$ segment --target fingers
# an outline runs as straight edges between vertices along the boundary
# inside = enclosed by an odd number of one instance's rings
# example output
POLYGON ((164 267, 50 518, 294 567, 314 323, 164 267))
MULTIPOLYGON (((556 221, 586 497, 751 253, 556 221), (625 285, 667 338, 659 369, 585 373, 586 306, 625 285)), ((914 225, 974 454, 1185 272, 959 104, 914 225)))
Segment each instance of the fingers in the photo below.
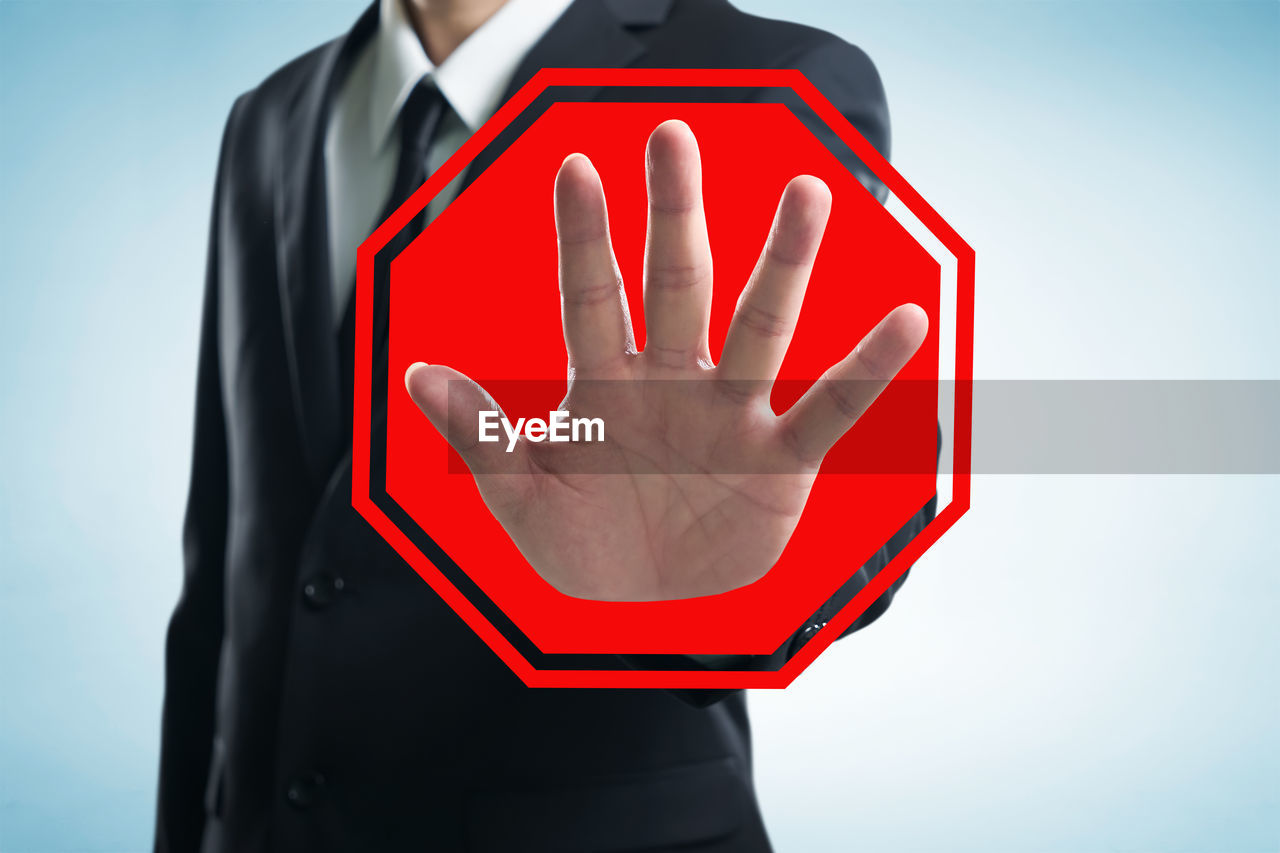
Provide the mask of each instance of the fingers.
POLYGON ((863 414, 922 344, 928 329, 928 317, 917 305, 907 304, 894 309, 862 340, 848 356, 828 370, 782 417, 782 426, 793 449, 803 461, 818 462, 863 414))
POLYGON ((712 262, 702 201, 700 156, 696 140, 686 124, 675 119, 660 124, 650 136, 647 149, 648 225, 644 271, 645 356, 662 365, 687 366, 701 360, 709 362, 708 327, 712 296, 712 262))
POLYGON ((608 366, 635 348, 623 284, 614 256, 610 239, 604 193, 597 171, 585 156, 575 153, 564 161, 557 176, 555 186, 555 216, 559 247, 559 273, 564 335, 571 368, 590 370, 608 366))
POLYGON ((727 335, 717 372, 720 379, 742 384, 752 392, 767 395, 786 354, 797 321, 807 285, 831 209, 831 193, 822 181, 810 176, 801 176, 792 180, 783 192, 766 245, 754 271, 741 296, 727 335))
POLYGON ((517 476, 529 471, 524 443, 517 442, 511 452, 507 451, 508 441, 500 425, 488 432, 497 436, 498 441, 480 442, 480 412, 502 412, 496 402, 476 383, 456 370, 439 365, 416 363, 405 372, 405 384, 411 398, 436 429, 460 455, 482 487, 522 488, 529 478, 517 476))

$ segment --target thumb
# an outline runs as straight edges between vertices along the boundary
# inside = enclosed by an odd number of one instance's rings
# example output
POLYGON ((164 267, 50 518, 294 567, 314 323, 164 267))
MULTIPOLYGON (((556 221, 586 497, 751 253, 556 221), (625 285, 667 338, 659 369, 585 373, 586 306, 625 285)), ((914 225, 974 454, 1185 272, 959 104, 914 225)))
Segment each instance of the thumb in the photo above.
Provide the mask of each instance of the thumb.
POLYGON ((495 442, 481 442, 479 432, 479 417, 482 411, 501 412, 500 407, 480 385, 456 370, 442 365, 430 365, 419 362, 410 366, 405 375, 406 388, 411 398, 436 429, 459 454, 475 477, 495 477, 506 478, 528 473, 525 441, 519 441, 508 453, 506 436, 495 442))

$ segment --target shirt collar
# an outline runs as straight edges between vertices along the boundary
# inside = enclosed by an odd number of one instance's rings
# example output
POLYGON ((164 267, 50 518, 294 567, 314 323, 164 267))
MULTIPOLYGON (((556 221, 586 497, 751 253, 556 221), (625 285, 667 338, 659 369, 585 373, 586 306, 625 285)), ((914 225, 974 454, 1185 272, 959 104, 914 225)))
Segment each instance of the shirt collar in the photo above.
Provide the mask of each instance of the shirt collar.
POLYGON ((452 108, 469 130, 475 132, 496 109, 521 59, 564 11, 572 0, 509 0, 436 67, 427 56, 401 0, 380 0, 379 28, 373 45, 375 51, 373 85, 369 101, 372 148, 379 151, 390 136, 402 107, 416 83, 429 74, 452 108))

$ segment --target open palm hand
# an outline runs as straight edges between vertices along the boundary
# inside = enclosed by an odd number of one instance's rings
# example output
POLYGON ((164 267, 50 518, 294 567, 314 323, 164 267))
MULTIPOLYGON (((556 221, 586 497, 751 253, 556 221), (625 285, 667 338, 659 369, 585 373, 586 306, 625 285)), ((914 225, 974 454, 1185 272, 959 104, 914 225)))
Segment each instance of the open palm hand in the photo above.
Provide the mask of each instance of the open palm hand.
POLYGON ((482 388, 450 367, 416 364, 405 375, 410 396, 468 464, 485 503, 535 570, 564 594, 600 600, 664 600, 716 594, 757 581, 776 563, 799 521, 822 459, 921 345, 928 321, 916 305, 901 306, 888 314, 843 360, 829 369, 788 411, 776 416, 769 403, 771 387, 787 350, 830 210, 831 196, 822 181, 805 175, 792 180, 783 193, 767 243, 738 303, 718 365, 710 358, 708 330, 712 296, 712 264, 701 197, 701 165, 696 141, 686 124, 669 120, 652 132, 647 153, 649 212, 644 278, 645 350, 636 350, 624 288, 612 250, 602 183, 587 157, 572 154, 558 172, 555 189, 563 327, 569 362, 568 392, 559 407, 574 418, 598 418, 604 425, 602 441, 540 442, 527 439, 481 441, 480 413, 500 408, 482 388))

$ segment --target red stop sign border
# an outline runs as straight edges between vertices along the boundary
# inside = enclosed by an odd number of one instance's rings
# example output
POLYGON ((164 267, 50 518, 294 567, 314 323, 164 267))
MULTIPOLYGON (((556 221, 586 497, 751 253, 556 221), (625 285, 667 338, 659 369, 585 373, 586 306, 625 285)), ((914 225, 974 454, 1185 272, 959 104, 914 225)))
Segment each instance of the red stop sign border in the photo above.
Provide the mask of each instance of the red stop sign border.
POLYGON ((786 687, 969 509, 972 390, 974 251, 816 88, 797 70, 641 69, 542 69, 519 91, 358 248, 357 261, 356 320, 352 490, 352 505, 506 664, 529 687, 726 689, 786 687), (954 257, 956 264, 954 427, 952 437, 952 499, 909 544, 779 669, 763 671, 738 669, 708 670, 700 668, 638 669, 620 657, 618 668, 537 668, 377 503, 370 488, 383 489, 384 483, 371 483, 373 417, 371 411, 375 355, 372 344, 375 289, 375 258, 433 198, 463 171, 547 90, 554 87, 718 88, 791 89, 954 257))

